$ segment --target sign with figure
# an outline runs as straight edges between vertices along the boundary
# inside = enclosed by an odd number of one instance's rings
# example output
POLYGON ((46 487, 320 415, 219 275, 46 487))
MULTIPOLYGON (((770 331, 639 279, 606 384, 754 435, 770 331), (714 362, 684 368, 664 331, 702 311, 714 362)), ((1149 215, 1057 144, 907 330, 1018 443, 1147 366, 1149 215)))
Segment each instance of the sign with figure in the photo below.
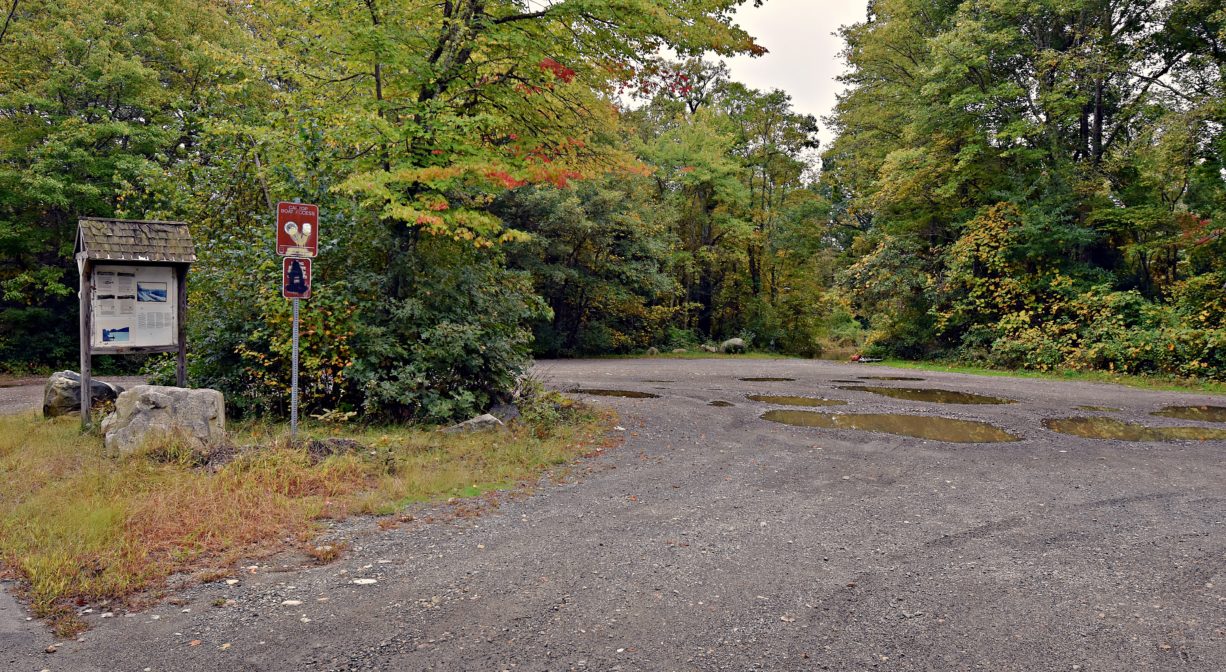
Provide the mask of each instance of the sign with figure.
POLYGON ((311 259, 307 258, 287 257, 283 259, 283 297, 288 298, 300 298, 305 299, 311 297, 311 259))
POLYGON ((277 208, 276 251, 279 256, 302 257, 317 257, 319 230, 319 211, 317 205, 286 202, 279 202, 277 208))

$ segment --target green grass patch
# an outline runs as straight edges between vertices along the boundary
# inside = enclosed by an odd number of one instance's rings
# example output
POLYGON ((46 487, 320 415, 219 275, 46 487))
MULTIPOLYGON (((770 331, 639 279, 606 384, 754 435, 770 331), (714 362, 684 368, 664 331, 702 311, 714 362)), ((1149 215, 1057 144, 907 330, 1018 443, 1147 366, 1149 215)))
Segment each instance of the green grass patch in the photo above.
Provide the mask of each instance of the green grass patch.
POLYGON ((1149 390, 1189 392, 1219 395, 1226 395, 1226 382, 1163 376, 1145 376, 1113 373, 1104 371, 1086 371, 1068 370, 1056 372, 1041 372, 1025 370, 1006 370, 964 365, 951 365, 938 362, 922 362, 891 359, 871 365, 928 371, 958 373, 983 376, 1006 377, 1082 382, 1108 383, 1149 390))
POLYGON ((159 443, 123 457, 106 455, 98 435, 80 434, 76 418, 44 419, 35 415, 0 416, 0 534, 0 563, 5 571, 23 580, 34 613, 51 619, 62 635, 76 631, 74 604, 124 597, 158 585, 172 573, 222 568, 220 576, 240 558, 255 557, 283 549, 287 538, 306 549, 324 519, 339 519, 353 514, 393 514, 407 503, 476 496, 534 481, 545 471, 591 451, 593 443, 602 441, 612 418, 578 406, 551 413, 548 422, 517 423, 505 432, 448 435, 422 428, 388 427, 307 426, 298 444, 289 443, 284 426, 257 422, 232 428, 231 438, 238 451, 222 464, 185 456, 184 449, 159 443), (309 439, 350 439, 341 449, 322 455, 303 446, 309 439))

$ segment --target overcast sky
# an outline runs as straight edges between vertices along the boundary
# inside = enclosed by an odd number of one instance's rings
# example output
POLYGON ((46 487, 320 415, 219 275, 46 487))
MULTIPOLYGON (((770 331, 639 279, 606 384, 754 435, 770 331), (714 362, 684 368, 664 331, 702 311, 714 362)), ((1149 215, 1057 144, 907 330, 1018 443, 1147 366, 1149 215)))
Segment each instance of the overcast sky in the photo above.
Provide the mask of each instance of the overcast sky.
MULTIPOLYGON (((740 57, 728 60, 732 78, 753 88, 763 90, 780 89, 791 95, 794 107, 797 111, 814 115, 820 119, 831 112, 841 86, 835 79, 844 69, 839 53, 844 45, 835 33, 840 26, 863 21, 866 15, 867 0, 768 0, 763 7, 754 8, 752 0, 748 0, 737 12, 737 22, 771 53, 758 58, 740 57)), ((822 123, 820 136, 823 147, 833 139, 822 123)))

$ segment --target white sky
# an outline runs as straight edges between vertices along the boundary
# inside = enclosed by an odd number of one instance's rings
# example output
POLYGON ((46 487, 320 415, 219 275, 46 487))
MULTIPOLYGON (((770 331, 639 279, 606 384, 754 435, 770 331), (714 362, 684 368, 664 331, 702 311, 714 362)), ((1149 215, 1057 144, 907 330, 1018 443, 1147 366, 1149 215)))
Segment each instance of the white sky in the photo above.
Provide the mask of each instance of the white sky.
POLYGON ((820 119, 831 112, 836 101, 835 97, 842 87, 835 79, 845 68, 839 53, 844 45, 835 32, 840 26, 863 21, 866 15, 867 0, 767 0, 763 7, 754 8, 752 0, 746 0, 736 15, 737 23, 755 38, 756 42, 771 52, 759 58, 739 57, 727 61, 733 79, 759 90, 780 89, 790 94, 796 111, 817 116, 821 127, 819 135, 823 149, 833 139, 820 119))

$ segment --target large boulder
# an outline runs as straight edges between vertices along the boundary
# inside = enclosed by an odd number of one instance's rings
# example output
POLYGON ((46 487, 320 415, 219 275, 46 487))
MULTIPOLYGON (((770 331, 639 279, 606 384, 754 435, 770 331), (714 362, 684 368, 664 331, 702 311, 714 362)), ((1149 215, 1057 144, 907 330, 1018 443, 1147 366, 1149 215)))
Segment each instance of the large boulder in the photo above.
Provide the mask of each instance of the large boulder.
MULTIPOLYGON (((50 376, 45 386, 44 393, 43 416, 52 417, 81 412, 81 378, 78 373, 71 371, 59 371, 50 376)), ((101 402, 114 400, 123 391, 122 387, 91 378, 91 406, 95 406, 101 402)))
POLYGON ((120 394, 116 401, 116 410, 104 419, 102 425, 106 449, 122 453, 133 451, 151 437, 177 435, 206 447, 223 441, 225 434, 224 397, 220 391, 209 389, 193 389, 148 385, 139 385, 120 394))
POLYGON ((720 347, 721 351, 725 353, 745 353, 747 348, 744 340, 740 338, 732 338, 723 342, 720 347))

